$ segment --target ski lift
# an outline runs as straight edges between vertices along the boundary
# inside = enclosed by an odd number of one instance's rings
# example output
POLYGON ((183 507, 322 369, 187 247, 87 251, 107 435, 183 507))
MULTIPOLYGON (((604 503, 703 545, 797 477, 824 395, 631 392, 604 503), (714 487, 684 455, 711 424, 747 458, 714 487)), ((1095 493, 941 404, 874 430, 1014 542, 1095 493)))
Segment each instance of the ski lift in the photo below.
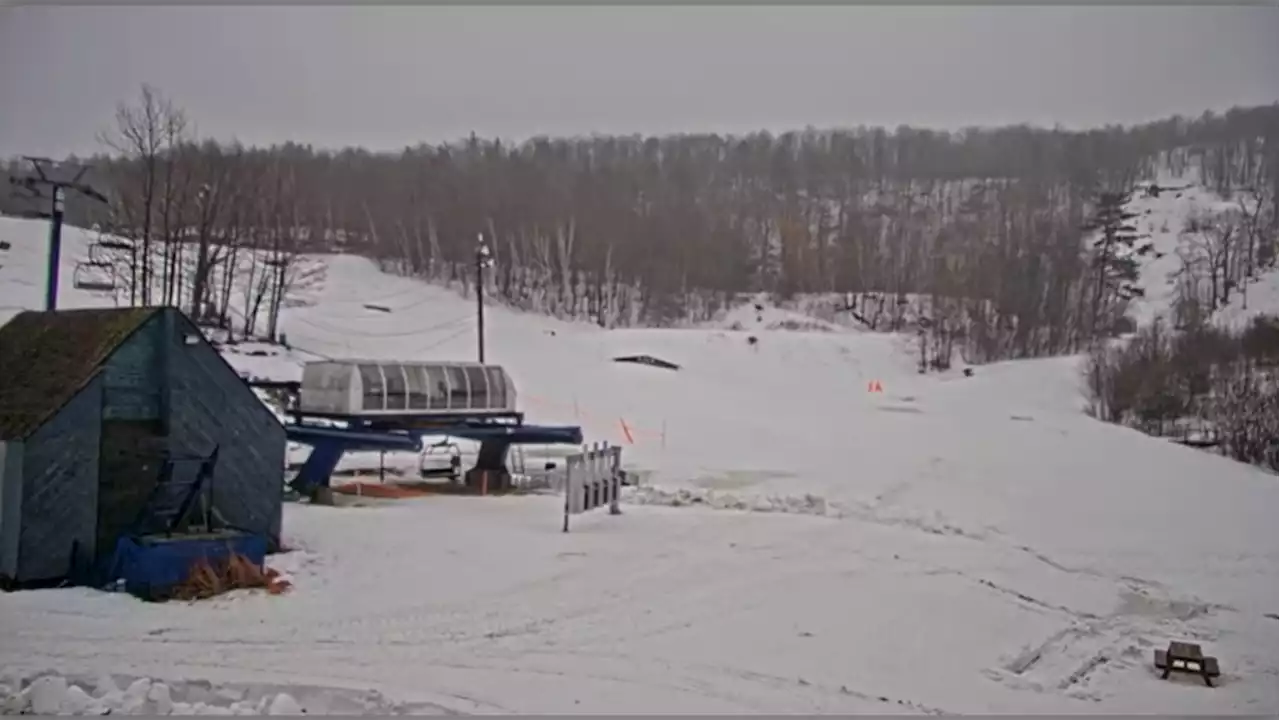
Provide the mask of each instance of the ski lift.
POLYGON ((113 254, 119 251, 126 251, 132 253, 133 249, 132 243, 116 239, 101 239, 90 244, 88 252, 90 263, 97 264, 112 263, 118 258, 113 254))
POLYGON ((113 292, 116 288, 113 266, 109 263, 96 263, 91 261, 78 263, 75 268, 73 275, 73 286, 77 289, 93 292, 113 292))
POLYGON ((419 457, 419 475, 424 479, 436 477, 446 477, 455 483, 459 482, 462 474, 461 467, 462 458, 459 446, 448 438, 425 446, 419 457), (447 464, 430 467, 428 463, 428 457, 437 464, 442 459, 446 460, 447 464))
POLYGON ((91 244, 88 249, 88 264, 96 266, 101 265, 112 265, 112 258, 106 255, 103 246, 96 244, 91 244))
POLYGON ((107 250, 118 250, 133 251, 133 244, 129 241, 118 239, 103 239, 96 242, 96 245, 107 250))

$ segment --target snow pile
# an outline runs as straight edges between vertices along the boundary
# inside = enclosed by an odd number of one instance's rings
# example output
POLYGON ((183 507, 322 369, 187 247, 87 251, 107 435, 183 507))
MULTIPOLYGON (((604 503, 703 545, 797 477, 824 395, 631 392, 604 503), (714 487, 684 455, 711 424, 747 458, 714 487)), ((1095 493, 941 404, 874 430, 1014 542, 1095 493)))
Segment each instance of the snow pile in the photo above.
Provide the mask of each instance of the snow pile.
POLYGON ((709 489, 685 488, 666 488, 655 486, 625 487, 621 497, 623 503, 635 505, 653 505, 674 507, 699 506, 717 510, 729 510, 768 513, 809 515, 827 517, 843 517, 845 513, 831 505, 823 498, 812 494, 794 495, 743 495, 709 489))
POLYGON ((49 673, 30 678, 10 677, 0 682, 0 714, 67 715, 298 715, 309 714, 376 715, 399 714, 405 709, 388 701, 378 692, 335 691, 331 689, 291 688, 291 693, 267 686, 248 687, 232 685, 216 688, 207 683, 181 681, 168 683, 146 677, 127 678, 105 674, 93 679, 70 677, 49 673))
POLYGON ((742 494, 701 488, 643 486, 624 489, 621 499, 623 505, 704 508, 713 510, 812 516, 836 519, 848 519, 880 525, 901 527, 931 534, 986 539, 989 534, 982 530, 969 530, 953 524, 937 513, 916 514, 906 511, 881 508, 876 503, 854 502, 848 504, 832 502, 820 496, 808 493, 799 495, 757 494, 742 494))

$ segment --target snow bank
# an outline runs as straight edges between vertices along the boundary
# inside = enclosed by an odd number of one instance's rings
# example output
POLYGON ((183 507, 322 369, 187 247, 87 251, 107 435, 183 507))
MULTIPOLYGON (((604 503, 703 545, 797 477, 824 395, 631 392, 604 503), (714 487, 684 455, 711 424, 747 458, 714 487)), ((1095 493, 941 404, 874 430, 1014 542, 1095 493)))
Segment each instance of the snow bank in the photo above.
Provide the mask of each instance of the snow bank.
POLYGON ((731 510, 755 512, 809 515, 828 517, 843 517, 844 513, 831 505, 822 497, 810 494, 789 496, 783 495, 744 495, 707 489, 676 488, 672 489, 654 486, 626 487, 621 497, 624 504, 668 506, 672 507, 699 506, 720 510, 731 510))
MULTIPOLYGON (((71 715, 298 715, 308 714, 375 715, 402 714, 409 708, 389 702, 377 691, 361 692, 320 688, 233 684, 217 687, 205 682, 168 682, 146 677, 132 677, 104 674, 94 678, 44 673, 29 677, 13 676, 0 680, 0 714, 71 715)), ((430 708, 414 707, 414 714, 430 714, 430 708)))

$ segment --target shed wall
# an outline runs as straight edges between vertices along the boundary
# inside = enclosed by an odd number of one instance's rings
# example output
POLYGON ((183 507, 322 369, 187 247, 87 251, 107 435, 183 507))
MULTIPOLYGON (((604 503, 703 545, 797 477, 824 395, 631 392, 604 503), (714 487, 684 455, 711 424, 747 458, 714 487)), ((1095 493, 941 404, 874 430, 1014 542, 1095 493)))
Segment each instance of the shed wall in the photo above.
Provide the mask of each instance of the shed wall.
POLYGON ((19 441, 0 442, 0 578, 12 579, 16 577, 17 565, 18 536, 21 527, 22 477, 22 463, 24 444, 19 441))
POLYGON ((128 531, 138 518, 155 487, 164 455, 170 451, 162 402, 165 392, 161 338, 163 312, 151 318, 120 345, 104 363, 100 377, 103 385, 103 401, 99 463, 96 541, 98 560, 104 559, 112 552, 121 534, 128 531))
POLYGON ((36 582, 65 577, 71 568, 73 544, 78 541, 82 560, 91 560, 94 549, 98 495, 98 473, 103 384, 100 375, 89 383, 55 415, 24 442, 21 476, 21 526, 19 530, 16 579, 21 582, 36 582))
POLYGON ((143 421, 162 420, 163 383, 158 380, 163 376, 162 359, 159 343, 161 323, 164 314, 156 314, 122 344, 105 362, 101 373, 104 385, 103 408, 103 420, 143 421))
POLYGON ((227 523, 242 530, 264 533, 277 540, 281 531, 286 438, 283 426, 212 346, 203 341, 190 345, 183 345, 183 335, 200 331, 176 313, 165 313, 170 323, 166 331, 170 347, 170 439, 173 453, 207 455, 216 444, 220 449, 212 487, 214 507, 227 523))

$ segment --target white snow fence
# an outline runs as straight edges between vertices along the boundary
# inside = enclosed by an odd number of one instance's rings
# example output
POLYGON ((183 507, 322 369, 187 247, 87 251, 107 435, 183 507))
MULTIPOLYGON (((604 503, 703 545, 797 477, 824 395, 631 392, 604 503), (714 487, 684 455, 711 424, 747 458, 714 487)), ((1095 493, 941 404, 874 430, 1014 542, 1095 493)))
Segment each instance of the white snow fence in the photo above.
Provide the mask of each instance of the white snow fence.
POLYGON ((605 443, 596 443, 588 447, 584 446, 583 452, 567 457, 565 468, 565 494, 563 524, 563 532, 569 532, 570 516, 582 514, 601 507, 608 507, 610 515, 620 515, 619 502, 622 484, 621 463, 622 447, 610 446, 605 443))

